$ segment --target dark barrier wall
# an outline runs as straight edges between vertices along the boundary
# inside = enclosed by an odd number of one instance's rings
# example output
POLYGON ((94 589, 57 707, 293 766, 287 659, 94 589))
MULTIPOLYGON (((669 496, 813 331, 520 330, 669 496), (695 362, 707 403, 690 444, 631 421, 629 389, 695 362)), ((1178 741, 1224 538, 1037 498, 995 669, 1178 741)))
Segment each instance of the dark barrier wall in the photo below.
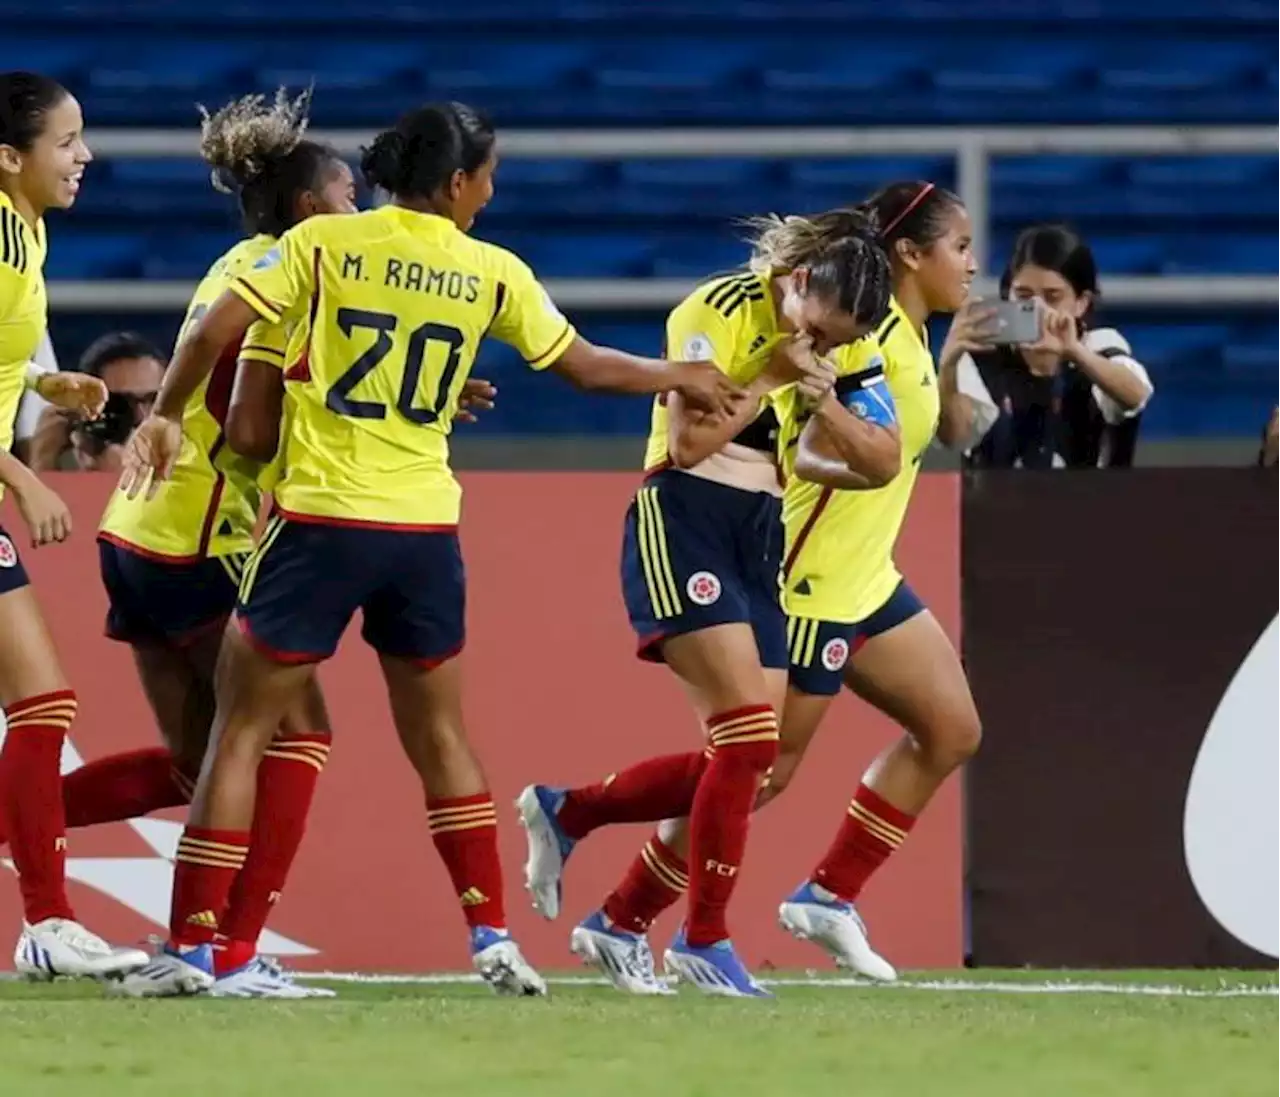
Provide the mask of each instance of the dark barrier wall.
MULTIPOLYGON (((1255 470, 1147 470, 1118 475, 983 473, 967 478, 963 490, 963 619, 967 664, 984 722, 985 740, 966 785, 971 962, 989 966, 1268 966, 1275 963, 1232 938, 1205 909, 1191 882, 1183 849, 1184 806, 1191 770, 1216 709, 1242 661, 1277 614, 1277 483, 1274 475, 1255 470)), ((1261 812, 1271 827, 1277 822, 1274 794, 1261 812)), ((1266 688, 1275 696, 1274 662, 1266 688)))

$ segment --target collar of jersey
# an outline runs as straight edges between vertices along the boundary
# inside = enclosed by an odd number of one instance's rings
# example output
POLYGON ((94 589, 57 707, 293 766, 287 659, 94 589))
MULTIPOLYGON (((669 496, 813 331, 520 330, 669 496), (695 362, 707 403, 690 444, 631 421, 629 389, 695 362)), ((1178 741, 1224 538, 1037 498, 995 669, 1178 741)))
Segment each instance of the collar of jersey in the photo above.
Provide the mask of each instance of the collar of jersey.
POLYGON ((929 351, 922 332, 915 328, 910 318, 900 304, 895 296, 890 297, 890 312, 899 317, 902 323, 911 334, 922 350, 929 351))
POLYGON ((446 236, 462 232, 453 221, 441 215, 414 210, 388 203, 378 210, 378 214, 393 220, 417 233, 429 233, 440 236, 446 236))

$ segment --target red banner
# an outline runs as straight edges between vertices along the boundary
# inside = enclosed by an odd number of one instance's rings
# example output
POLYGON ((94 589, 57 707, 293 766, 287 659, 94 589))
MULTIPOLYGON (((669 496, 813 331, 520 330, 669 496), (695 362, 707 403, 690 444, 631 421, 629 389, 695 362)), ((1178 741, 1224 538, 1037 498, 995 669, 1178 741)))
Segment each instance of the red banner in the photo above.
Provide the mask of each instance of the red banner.
MULTIPOLYGON (((468 474, 463 538, 468 570, 467 719, 500 805, 508 805, 526 782, 581 783, 651 754, 691 748, 700 734, 670 674, 637 661, 617 582, 622 517, 636 481, 629 473, 468 474)), ((338 654, 321 672, 335 727, 335 743, 304 846, 271 927, 288 940, 263 942, 301 968, 373 971, 464 969, 468 963, 461 917, 426 830, 420 787, 396 741, 376 663, 353 629, 338 654)), ((776 905, 822 855, 868 760, 897 733, 892 723, 850 697, 840 699, 792 790, 757 819, 734 906, 735 936, 754 965, 811 966, 815 952, 791 940, 775 924, 776 905)), ((67 474, 54 480, 75 513, 77 532, 69 544, 23 553, 82 708, 71 741, 84 759, 152 743, 159 738, 135 677, 128 648, 102 638, 104 603, 92 534, 110 483, 92 474, 67 474)), ((871 887, 862 906, 880 950, 903 967, 956 966, 962 959, 960 788, 953 780, 871 887)), ((73 832, 69 837, 74 904, 94 931, 123 942, 156 932, 167 916, 169 865, 178 825, 160 819, 73 832)), ((564 921, 549 926, 529 909, 520 886, 524 838, 511 809, 500 816, 512 927, 535 965, 566 967, 568 929, 608 892, 648 832, 638 827, 599 833, 579 848, 568 870, 564 921)), ((958 482, 954 475, 923 476, 900 547, 899 565, 955 639, 959 621, 958 482)), ((21 915, 15 887, 0 892, 0 922, 16 930, 21 915)), ((24 531, 10 506, 3 519, 18 540, 24 531)), ((657 928, 655 947, 675 928, 674 913, 657 928)))

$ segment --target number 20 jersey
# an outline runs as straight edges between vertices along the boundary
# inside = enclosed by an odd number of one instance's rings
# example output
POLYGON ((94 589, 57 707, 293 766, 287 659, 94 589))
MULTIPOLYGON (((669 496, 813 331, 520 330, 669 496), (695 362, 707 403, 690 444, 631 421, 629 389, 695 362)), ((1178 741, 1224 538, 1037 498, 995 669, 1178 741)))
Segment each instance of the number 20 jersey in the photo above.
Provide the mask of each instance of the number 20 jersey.
MULTIPOLYGON (((132 501, 118 488, 110 498, 100 526, 99 537, 135 551, 181 564, 250 550, 260 497, 252 478, 229 471, 223 429, 234 381, 239 346, 228 348, 209 377, 192 396, 183 411, 183 445, 171 478, 162 485, 156 498, 149 501, 142 495, 132 501)), ((276 237, 258 234, 233 246, 211 266, 193 294, 178 339, 180 343, 234 278, 248 270, 276 245, 276 237)))
POLYGON ((408 528, 452 527, 459 520, 461 491, 448 465, 448 435, 462 388, 483 338, 489 334, 513 346, 535 370, 554 364, 574 340, 576 333, 522 261, 507 251, 469 237, 445 218, 390 205, 365 213, 314 216, 282 236, 278 246, 228 287, 268 322, 295 321, 285 368, 289 428, 283 442, 283 471, 274 492, 277 506, 287 518, 408 528))

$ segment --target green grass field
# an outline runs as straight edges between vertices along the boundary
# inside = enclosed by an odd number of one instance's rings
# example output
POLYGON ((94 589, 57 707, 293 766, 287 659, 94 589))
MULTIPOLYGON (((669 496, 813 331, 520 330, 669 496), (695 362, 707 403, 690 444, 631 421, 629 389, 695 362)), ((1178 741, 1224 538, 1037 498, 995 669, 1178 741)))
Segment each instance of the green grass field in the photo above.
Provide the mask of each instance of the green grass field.
POLYGON ((1054 985, 1108 984, 1113 990, 1051 993, 948 987, 850 988, 821 983, 779 987, 775 1003, 707 1000, 687 992, 675 999, 633 1000, 593 985, 556 985, 548 1001, 499 1001, 478 985, 336 984, 340 999, 289 1004, 206 1000, 139 1002, 108 1001, 94 985, 0 983, 0 1093, 14 1097, 204 1097, 378 1097, 405 1094, 455 1094, 459 1097, 776 1097, 807 1094, 858 1097, 1138 1097, 1248 1097, 1276 1093, 1278 1004, 1275 975, 1230 972, 1026 973, 965 972, 916 974, 910 980, 1000 981, 1033 989, 1054 985))

